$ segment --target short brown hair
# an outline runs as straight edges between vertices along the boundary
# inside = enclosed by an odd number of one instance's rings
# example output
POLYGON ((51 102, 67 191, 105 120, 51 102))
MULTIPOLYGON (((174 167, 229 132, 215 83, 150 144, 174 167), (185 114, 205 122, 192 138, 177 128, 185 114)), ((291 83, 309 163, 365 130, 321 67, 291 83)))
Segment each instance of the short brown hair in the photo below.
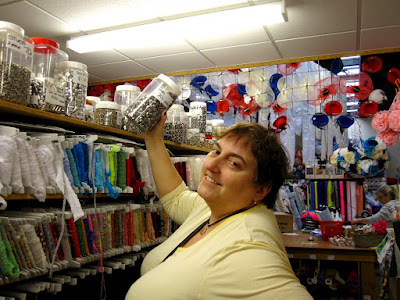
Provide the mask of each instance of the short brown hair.
POLYGON ((264 197, 263 202, 267 207, 271 209, 274 207, 278 192, 284 181, 287 178, 289 166, 289 161, 284 147, 278 140, 274 131, 269 130, 259 124, 251 123, 238 123, 233 125, 219 135, 218 138, 220 139, 224 137, 231 139, 242 140, 250 146, 253 155, 256 161, 256 176, 254 183, 261 186, 268 186, 271 188, 269 193, 264 197))

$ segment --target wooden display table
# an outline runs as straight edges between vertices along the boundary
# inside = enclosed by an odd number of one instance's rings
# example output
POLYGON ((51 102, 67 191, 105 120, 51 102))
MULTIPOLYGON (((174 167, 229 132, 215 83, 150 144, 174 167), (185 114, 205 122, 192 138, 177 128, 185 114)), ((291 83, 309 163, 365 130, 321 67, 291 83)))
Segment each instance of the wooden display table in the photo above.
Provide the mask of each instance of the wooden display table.
POLYGON ((341 247, 332 244, 328 241, 324 241, 321 237, 317 237, 313 236, 314 241, 308 241, 308 238, 313 235, 307 233, 303 233, 300 231, 294 231, 299 235, 287 235, 283 234, 282 236, 289 259, 323 260, 328 261, 342 261, 357 262, 358 266, 358 270, 361 286, 361 292, 360 299, 373 299, 376 292, 377 282, 375 282, 374 273, 374 263, 377 262, 377 257, 374 249, 366 248, 360 248, 352 246, 341 247))

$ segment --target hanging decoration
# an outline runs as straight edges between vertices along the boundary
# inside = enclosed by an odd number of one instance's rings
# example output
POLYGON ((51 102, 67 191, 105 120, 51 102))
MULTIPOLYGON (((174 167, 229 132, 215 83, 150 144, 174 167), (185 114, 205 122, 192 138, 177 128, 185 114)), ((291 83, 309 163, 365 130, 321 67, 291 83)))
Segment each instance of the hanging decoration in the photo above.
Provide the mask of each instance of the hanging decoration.
POLYGON ((323 104, 329 97, 336 95, 339 88, 339 79, 336 77, 329 77, 321 80, 315 83, 313 87, 314 88, 312 97, 308 98, 308 103, 315 106, 323 104))
POLYGON ((359 74, 353 75, 349 75, 343 76, 340 80, 340 89, 343 94, 347 94, 354 95, 354 97, 360 100, 366 100, 370 94, 374 89, 372 80, 368 74, 364 72, 360 72, 359 74))
POLYGON ((381 58, 380 58, 377 56, 369 56, 362 64, 362 70, 366 72, 373 73, 375 73, 381 70, 383 64, 381 58))

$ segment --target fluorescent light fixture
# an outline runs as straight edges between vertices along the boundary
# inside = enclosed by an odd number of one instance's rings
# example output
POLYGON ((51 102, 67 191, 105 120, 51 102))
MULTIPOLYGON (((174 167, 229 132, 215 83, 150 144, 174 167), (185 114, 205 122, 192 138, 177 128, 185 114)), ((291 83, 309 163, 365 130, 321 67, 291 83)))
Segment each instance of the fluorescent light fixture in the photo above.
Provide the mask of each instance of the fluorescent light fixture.
POLYGON ((215 37, 219 34, 230 34, 234 35, 237 30, 278 23, 285 22, 287 18, 284 1, 278 1, 264 4, 232 9, 163 21, 126 28, 107 31, 73 38, 67 41, 67 47, 79 53, 91 52, 104 50, 151 46, 164 43, 172 44, 175 42, 181 42, 188 38, 194 38, 209 35, 215 37))

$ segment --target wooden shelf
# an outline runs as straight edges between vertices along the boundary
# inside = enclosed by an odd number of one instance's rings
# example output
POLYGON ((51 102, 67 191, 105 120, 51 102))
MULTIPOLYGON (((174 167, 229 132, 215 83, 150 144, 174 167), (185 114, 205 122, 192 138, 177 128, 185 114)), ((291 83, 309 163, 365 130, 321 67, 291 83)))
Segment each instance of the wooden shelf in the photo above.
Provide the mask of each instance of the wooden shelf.
MULTIPOLYGON (((84 133, 100 133, 126 139, 139 143, 144 144, 144 139, 142 135, 133 133, 119 129, 114 128, 88 122, 70 117, 48 112, 33 108, 27 107, 9 102, 0 100, 0 115, 2 121, 17 121, 25 123, 38 124, 57 126, 83 134, 84 133)), ((164 141, 167 148, 175 154, 206 154, 210 151, 208 149, 190 146, 169 141, 164 141)))
MULTIPOLYGON (((37 199, 34 195, 30 194, 11 194, 7 196, 3 196, 3 197, 6 201, 29 200, 37 200, 37 199)), ((61 200, 63 199, 63 195, 58 193, 59 194, 47 194, 46 196, 46 200, 61 200)), ((121 196, 121 198, 132 197, 132 198, 137 197, 131 193, 120 193, 118 199, 117 197, 117 201, 121 196)), ((86 195, 83 194, 78 196, 79 199, 90 199, 94 198, 94 194, 86 195)), ((95 198, 105 198, 109 197, 108 194, 104 193, 97 193, 95 198)))

